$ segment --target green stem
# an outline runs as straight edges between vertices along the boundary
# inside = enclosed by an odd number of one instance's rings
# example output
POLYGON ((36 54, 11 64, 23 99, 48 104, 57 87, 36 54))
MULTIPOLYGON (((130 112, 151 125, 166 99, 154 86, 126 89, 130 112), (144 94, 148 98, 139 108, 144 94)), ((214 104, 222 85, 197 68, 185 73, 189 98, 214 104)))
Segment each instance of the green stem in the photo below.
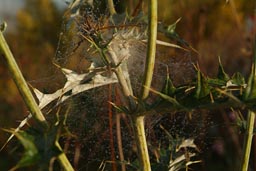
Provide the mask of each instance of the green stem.
POLYGON ((116 11, 114 5, 113 0, 108 0, 108 5, 111 16, 112 15, 116 14, 116 11))
POLYGON ((253 111, 249 110, 247 120, 247 126, 245 135, 244 140, 243 150, 243 154, 242 158, 240 171, 247 171, 248 169, 249 162, 251 149, 252 141, 253 137, 253 133, 255 120, 255 113, 253 111))
POLYGON ((149 36, 148 39, 147 56, 145 68, 145 72, 143 82, 144 87, 142 88, 141 99, 143 100, 147 98, 149 94, 149 88, 151 85, 153 74, 155 62, 156 45, 157 35, 157 0, 149 0, 149 15, 148 13, 149 21, 148 32, 149 36))
POLYGON ((38 106, 26 82, 15 60, 3 35, 2 31, 0 31, 0 53, 5 59, 7 63, 7 66, 16 85, 26 104, 26 105, 34 118, 37 120, 41 127, 42 127, 45 129, 49 128, 48 127, 48 124, 46 120, 38 106))
MULTIPOLYGON (((141 92, 141 100, 145 100, 148 97, 149 93, 149 88, 151 85, 153 74, 155 62, 156 45, 157 33, 157 0, 149 0, 149 12, 148 16, 149 20, 148 32, 149 34, 148 41, 147 54, 143 84, 144 85, 141 92)), ((139 156, 140 170, 143 171, 151 171, 150 161, 148 151, 144 125, 144 116, 138 116, 134 115, 136 116, 132 116, 132 120, 134 132, 137 148, 138 158, 139 156)))
MULTIPOLYGON (((64 152, 62 153, 58 156, 58 160, 65 171, 74 171, 74 169, 67 158, 67 157, 64 152)), ((59 150, 62 151, 62 149, 58 141, 57 143, 56 141, 56 145, 59 150)))
POLYGON ((144 121, 144 116, 132 116, 133 130, 135 135, 135 139, 137 147, 137 153, 139 158, 140 170, 141 171, 151 171, 151 169, 149 157, 148 151, 146 138, 145 134, 144 121))
MULTIPOLYGON (((2 54, 5 59, 7 63, 7 66, 17 87, 25 102, 25 103, 32 115, 43 129, 46 130, 49 128, 48 124, 40 109, 35 100, 23 76, 16 62, 2 33, 2 30, 0 30, 0 55, 2 54)), ((71 165, 66 156, 63 152, 62 154, 58 156, 58 158, 61 164, 66 171, 72 171, 74 170, 71 165)), ((56 144, 59 149, 62 150, 58 142, 56 144)))

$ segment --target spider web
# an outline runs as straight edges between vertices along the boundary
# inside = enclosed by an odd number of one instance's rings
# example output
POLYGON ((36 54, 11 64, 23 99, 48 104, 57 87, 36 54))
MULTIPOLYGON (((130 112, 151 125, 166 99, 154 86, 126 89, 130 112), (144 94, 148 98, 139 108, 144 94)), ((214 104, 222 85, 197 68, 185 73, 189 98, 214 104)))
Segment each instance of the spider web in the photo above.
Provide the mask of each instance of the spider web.
MULTIPOLYGON (((146 41, 147 37, 146 27, 147 23, 139 19, 129 21, 124 14, 111 18, 106 10, 102 12, 101 8, 94 8, 92 2, 82 1, 76 1, 71 3, 65 16, 56 55, 53 61, 56 66, 56 70, 53 76, 43 80, 39 80, 31 82, 36 88, 44 87, 46 83, 53 82, 51 92, 63 91, 62 87, 68 87, 72 82, 67 82, 73 73, 78 78, 76 86, 81 89, 81 82, 91 82, 91 87, 87 90, 74 93, 73 87, 62 92, 63 96, 58 96, 48 104, 43 105, 45 113, 49 113, 46 118, 54 120, 56 112, 64 120, 67 135, 61 138, 64 149, 71 161, 78 170, 111 170, 111 163, 116 163, 120 171, 122 161, 126 164, 127 170, 136 170, 136 153, 131 124, 129 118, 123 114, 119 114, 109 105, 109 101, 116 103, 122 103, 120 92, 120 88, 117 83, 104 66, 104 61, 99 53, 96 52, 89 40, 97 38, 97 32, 101 32, 102 38, 101 43, 108 46, 112 51, 107 55, 113 55, 113 53, 118 57, 116 61, 112 61, 114 64, 125 63, 122 67, 127 67, 127 73, 136 97, 139 93, 141 88, 144 69, 147 45, 146 41), (96 69, 104 69, 103 73, 97 74, 111 81, 107 84, 100 84, 100 86, 92 86, 96 83, 91 81, 92 77, 85 81, 86 74, 96 69), (117 130, 121 129, 123 149, 125 163, 121 158, 118 145, 117 146, 118 139, 117 130), (121 127, 117 127, 117 117, 121 117, 120 123, 121 127), (107 164, 101 168, 102 163, 107 164), (52 103, 55 99, 57 102, 52 103), (114 141, 114 145, 110 143, 114 141), (61 110, 58 110, 60 105, 61 110)), ((192 138, 198 141, 203 141, 209 127, 213 126, 211 119, 208 115, 204 116, 204 112, 192 112, 190 118, 187 113, 165 114, 160 116, 156 114, 146 117, 146 130, 150 152, 153 161, 157 162, 154 149, 160 146, 167 148, 170 142, 170 137, 167 136, 167 132, 171 133, 172 140, 181 140, 192 138)), ((183 49, 175 49, 168 46, 157 45, 156 65, 153 78, 152 87, 160 92, 164 84, 168 73, 176 86, 191 82, 195 74, 193 63, 196 61, 193 52, 184 51, 183 49)), ((37 96, 44 98, 49 91, 46 89, 42 95, 40 90, 37 96)), ((152 101, 156 98, 152 96, 152 101)))
MULTIPOLYGON (((79 161, 87 161, 86 164, 80 164, 78 168, 82 170, 87 166, 91 171, 94 164, 98 166, 102 161, 107 160, 111 161, 111 151, 115 150, 115 157, 118 162, 119 157, 116 144, 112 150, 110 142, 112 138, 116 143, 117 139, 115 134, 110 137, 109 126, 109 119, 115 120, 115 117, 109 118, 108 114, 110 110, 108 106, 108 101, 114 101, 114 99, 109 99, 111 93, 111 98, 115 98, 114 90, 112 94, 109 89, 109 86, 104 86, 86 92, 76 96, 69 100, 68 104, 73 104, 68 114, 67 126, 71 132, 76 138, 67 139, 64 141, 71 156, 76 156, 78 151, 82 153, 79 157, 79 161), (78 145, 72 148, 72 144, 78 145), (69 148, 67 144, 71 144, 69 148)), ((99 58, 99 54, 90 51, 90 44, 79 33, 86 35, 93 36, 94 28, 87 27, 83 29, 85 22, 81 16, 90 16, 89 21, 95 27, 104 27, 104 22, 110 22, 105 20, 105 16, 96 16, 90 11, 94 10, 88 7, 88 11, 73 17, 68 23, 70 26, 67 31, 71 30, 71 25, 74 25, 70 34, 72 41, 69 42, 65 41, 60 43, 58 53, 55 61, 63 67, 67 67, 78 72, 85 72, 92 61, 98 66, 102 66, 102 62, 99 58), (67 47, 60 53, 61 49, 66 42, 67 47), (101 22, 98 26, 93 24, 101 22), (84 30, 88 32, 83 32, 84 30)), ((142 41, 146 38, 144 31, 145 27, 129 27, 118 29, 113 38, 114 28, 106 29, 103 34, 108 41, 112 38, 110 45, 109 45, 119 58, 119 62, 126 60, 133 90, 138 90, 134 92, 137 96, 141 86, 142 75, 144 68, 144 61, 146 54, 146 43, 142 41)), ((188 67, 190 61, 190 57, 184 57, 180 63, 178 57, 174 57, 165 61, 157 61, 157 65, 154 76, 154 80, 159 80, 153 83, 153 87, 158 90, 162 88, 167 72, 167 67, 172 68, 172 76, 176 76, 177 84, 185 83, 186 78, 178 76, 177 73, 183 72, 180 70, 188 67)), ((123 152, 127 161, 136 159, 134 150, 133 152, 129 149, 134 149, 134 142, 132 136, 132 129, 129 123, 129 119, 125 116, 121 122, 121 126, 123 146, 123 152)), ((159 52, 158 57, 164 59, 168 54, 168 48, 159 47, 159 52)), ((116 24, 124 24, 124 19, 120 19, 121 22, 116 24)), ((117 128, 113 123, 113 133, 117 128)), ((67 36, 64 32, 62 36, 67 36)), ((192 73, 189 70, 187 74, 192 73)), ((127 24, 132 24, 128 22, 127 24)), ((152 140, 152 142, 157 140, 152 140)))

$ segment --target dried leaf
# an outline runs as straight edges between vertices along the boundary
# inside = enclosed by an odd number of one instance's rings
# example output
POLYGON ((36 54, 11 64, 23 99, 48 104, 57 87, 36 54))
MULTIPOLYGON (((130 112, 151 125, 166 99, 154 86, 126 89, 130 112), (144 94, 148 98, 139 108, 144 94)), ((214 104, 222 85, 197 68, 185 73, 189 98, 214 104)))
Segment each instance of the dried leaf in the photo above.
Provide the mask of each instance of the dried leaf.
MULTIPOLYGON (((102 68, 98 69, 94 69, 94 71, 88 73, 82 74, 78 74, 75 72, 71 70, 64 68, 60 67, 67 80, 67 81, 64 86, 64 87, 51 94, 45 94, 41 92, 37 89, 32 87, 33 90, 36 96, 39 101, 39 108, 42 109, 52 102, 56 100, 58 100, 56 104, 56 106, 60 104, 69 98, 75 95, 94 88, 118 82, 118 81, 114 73, 111 73, 111 77, 107 77, 100 75, 102 72, 102 68), (70 91, 69 95, 64 95, 69 92, 70 91)), ((1 147, 0 151, 5 147, 10 140, 14 137, 15 133, 18 133, 21 129, 28 121, 32 116, 30 113, 26 118, 22 120, 18 127, 14 130, 12 134, 8 139, 5 144, 1 147)))
POLYGON ((177 152, 182 148, 192 148, 197 149, 197 147, 195 143, 194 144, 194 139, 192 138, 187 139, 183 140, 181 144, 176 148, 176 152, 177 152))
POLYGON ((69 98, 75 95, 94 88, 118 82, 116 76, 112 72, 110 77, 106 77, 99 74, 101 73, 93 72, 91 72, 83 74, 78 74, 75 72, 71 70, 64 68, 60 68, 67 79, 67 81, 64 86, 64 87, 51 94, 44 94, 35 88, 33 89, 39 101, 39 105, 40 109, 42 109, 50 103, 58 99, 57 105, 61 104, 63 102, 69 98))
MULTIPOLYGON (((181 162, 186 162, 186 156, 183 154, 181 155, 174 160, 171 160, 169 164, 169 171, 176 171, 181 170, 184 166, 185 165, 181 162)), ((192 157, 196 155, 195 153, 188 153, 189 156, 192 157)))

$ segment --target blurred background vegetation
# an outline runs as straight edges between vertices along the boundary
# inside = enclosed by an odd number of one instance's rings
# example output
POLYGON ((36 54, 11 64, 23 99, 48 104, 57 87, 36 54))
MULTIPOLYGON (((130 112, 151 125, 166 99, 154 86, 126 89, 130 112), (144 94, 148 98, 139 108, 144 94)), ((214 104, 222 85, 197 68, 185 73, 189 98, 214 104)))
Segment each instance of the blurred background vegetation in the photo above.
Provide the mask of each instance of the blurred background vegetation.
MULTIPOLYGON (((211 76, 216 75, 218 64, 218 56, 221 57, 224 67, 231 76, 236 70, 247 76, 249 73, 252 56, 252 45, 256 31, 256 0, 159 0, 159 13, 160 21, 166 24, 172 24, 179 18, 181 18, 176 30, 179 35, 198 51, 198 60, 201 68, 204 73, 211 76)), ((0 20, 6 20, 7 23, 12 23, 5 35, 13 53, 26 79, 29 83, 33 84, 33 79, 39 82, 40 78, 48 77, 51 72, 52 60, 54 58, 58 44, 58 39, 61 29, 62 17, 65 11, 65 1, 56 3, 50 0, 23 0, 21 7, 15 10, 11 8, 10 11, 6 11, 0 15, 0 20), (15 15, 14 21, 5 18, 11 14, 15 15)), ((241 138, 232 126, 232 112, 228 111, 215 111, 211 113, 211 120, 217 127, 209 131, 215 138, 209 140, 209 145, 205 145, 201 158, 205 161, 199 169, 208 171, 221 170, 227 171, 236 170, 234 166, 239 158, 238 156, 241 151, 241 138)), ((17 126, 19 121, 23 119, 27 114, 27 110, 9 74, 1 57, 0 68, 0 128, 12 128, 17 126)), ((0 152, 0 166, 1 170, 7 170, 17 162, 19 156, 13 155, 12 144, 16 144, 14 139, 4 150, 0 152)), ((137 1, 134 0, 124 1, 117 0, 118 10, 122 11, 127 8, 128 12, 135 8, 137 1)), ((256 142, 254 137, 254 142, 252 156, 253 170, 256 170, 256 142)), ((3 131, 0 131, 0 145, 4 144, 9 135, 3 131)), ((5 3, 1 0, 0 7, 5 3)), ((48 80, 41 80, 45 83, 48 80)))

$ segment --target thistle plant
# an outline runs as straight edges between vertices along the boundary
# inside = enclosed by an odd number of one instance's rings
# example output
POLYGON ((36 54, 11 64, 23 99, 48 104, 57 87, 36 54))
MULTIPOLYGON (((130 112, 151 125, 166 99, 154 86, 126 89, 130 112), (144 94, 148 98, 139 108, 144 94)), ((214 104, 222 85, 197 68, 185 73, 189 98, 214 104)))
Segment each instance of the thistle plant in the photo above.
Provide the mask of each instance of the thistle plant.
MULTIPOLYGON (((162 80, 156 80, 156 87, 152 86, 152 79, 154 79, 154 70, 157 70, 155 59, 157 45, 187 51, 190 47, 183 47, 173 44, 157 40, 157 32, 160 31, 168 36, 175 34, 175 27, 178 21, 172 25, 166 28, 161 26, 158 30, 157 9, 157 0, 149 0, 149 6, 147 20, 143 17, 137 16, 130 17, 126 15, 117 14, 112 1, 108 0, 110 16, 93 16, 93 6, 88 2, 84 2, 77 0, 70 4, 69 10, 74 12, 70 14, 69 27, 76 26, 78 39, 89 44, 89 51, 93 51, 92 55, 86 57, 90 62, 90 66, 87 70, 88 72, 81 74, 57 64, 54 65, 62 72, 66 79, 64 86, 53 93, 46 94, 33 87, 31 87, 39 103, 37 104, 28 87, 8 47, 2 34, 5 25, 2 26, 0 33, 0 52, 5 58, 10 71, 30 112, 29 116, 14 130, 9 131, 12 135, 7 142, 14 136, 18 138, 24 147, 25 151, 24 155, 18 164, 11 170, 41 162, 45 158, 47 159, 42 169, 48 169, 52 159, 57 158, 64 170, 74 170, 60 146, 59 141, 60 132, 63 125, 59 120, 51 124, 46 120, 45 116, 42 112, 49 104, 53 104, 53 109, 60 109, 61 105, 73 97, 95 88, 113 84, 118 85, 121 91, 120 99, 122 103, 118 104, 113 101, 109 102, 115 109, 117 113, 124 113, 131 121, 139 164, 138 170, 145 171, 149 171, 154 168, 150 161, 144 123, 144 118, 153 113, 158 114, 177 112, 183 111, 190 112, 200 109, 237 108, 248 109, 248 116, 246 134, 244 142, 244 154, 241 163, 241 171, 247 170, 251 148, 255 116, 256 68, 256 51, 255 53, 250 76, 247 82, 239 72, 235 74, 231 77, 226 73, 219 58, 219 70, 216 78, 210 78, 204 75, 200 70, 200 66, 191 63, 188 65, 194 69, 194 79, 188 83, 175 85, 170 76, 175 71, 166 72, 162 80), (20 130, 31 118, 35 119, 38 124, 35 129, 27 131, 20 130), (126 23, 127 27, 121 25, 126 23)), ((170 171, 175 171, 201 161, 187 161, 186 156, 182 154, 176 158, 168 157, 168 163, 164 168, 170 171)), ((197 149, 193 139, 185 139, 178 144, 169 148, 168 155, 181 148, 190 148, 197 149)), ((187 153, 191 157, 195 156, 195 153, 187 153)))

